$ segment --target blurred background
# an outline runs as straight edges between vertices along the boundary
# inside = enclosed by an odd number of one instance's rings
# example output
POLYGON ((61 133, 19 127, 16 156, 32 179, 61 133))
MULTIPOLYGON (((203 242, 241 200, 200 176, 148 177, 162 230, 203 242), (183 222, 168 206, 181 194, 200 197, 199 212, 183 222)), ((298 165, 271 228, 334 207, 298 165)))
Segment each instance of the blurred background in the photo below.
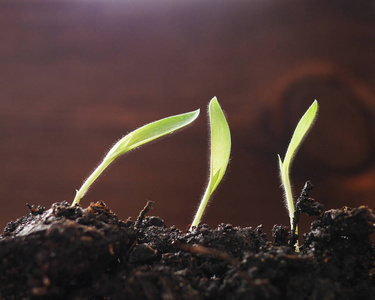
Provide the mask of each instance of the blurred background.
MULTIPOLYGON (((116 140, 138 127, 154 120, 201 108, 201 116, 193 125, 160 141, 142 147, 119 159, 89 191, 80 203, 83 207, 96 200, 105 201, 120 219, 135 218, 148 200, 156 201, 150 214, 161 216, 169 226, 174 224, 184 231, 192 219, 208 180, 209 139, 207 105, 213 95, 217 97, 228 118, 232 134, 232 155, 227 174, 212 199, 203 220, 213 227, 222 222, 243 226, 255 226, 262 224, 269 235, 273 224, 289 224, 280 187, 277 154, 283 157, 294 129, 299 119, 315 98, 320 102, 318 121, 295 158, 291 175, 296 197, 307 179, 316 186, 310 196, 324 204, 326 209, 364 205, 375 208, 375 118, 375 1, 367 1, 234 0, 126 1, 5 1, 0 5, 0 226, 29 212, 26 203, 49 207, 53 202, 72 201, 76 191, 116 140)), ((302 216, 302 222, 308 224, 309 218, 302 216)))

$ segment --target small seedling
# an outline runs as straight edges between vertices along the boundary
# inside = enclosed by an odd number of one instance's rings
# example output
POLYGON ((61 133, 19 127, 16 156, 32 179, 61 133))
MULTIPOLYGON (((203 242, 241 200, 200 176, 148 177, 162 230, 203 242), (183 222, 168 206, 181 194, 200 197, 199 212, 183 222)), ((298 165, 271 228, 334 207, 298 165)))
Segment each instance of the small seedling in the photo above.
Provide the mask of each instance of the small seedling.
MULTIPOLYGON (((291 229, 293 228, 294 206, 294 202, 291 187, 289 175, 290 171, 290 167, 297 151, 299 147, 302 143, 313 123, 316 117, 318 109, 318 104, 316 99, 302 117, 299 122, 294 132, 283 161, 282 161, 280 156, 278 154, 279 161, 280 175, 284 191, 285 196, 286 204, 289 214, 291 229)), ((298 234, 298 230, 296 227, 296 234, 298 234)))
POLYGON ((209 108, 209 113, 211 132, 211 146, 210 169, 209 182, 194 219, 190 228, 190 232, 195 227, 197 227, 199 223, 210 197, 220 182, 224 175, 229 161, 231 145, 231 139, 229 127, 223 112, 218 102, 216 96, 210 101, 209 108))
POLYGON ((198 116, 200 112, 199 109, 195 111, 169 117, 153 122, 143 126, 128 134, 121 139, 112 147, 98 167, 94 171, 86 180, 82 186, 77 192, 72 205, 77 205, 92 184, 105 169, 118 157, 133 149, 165 135, 173 132, 193 122, 198 116))

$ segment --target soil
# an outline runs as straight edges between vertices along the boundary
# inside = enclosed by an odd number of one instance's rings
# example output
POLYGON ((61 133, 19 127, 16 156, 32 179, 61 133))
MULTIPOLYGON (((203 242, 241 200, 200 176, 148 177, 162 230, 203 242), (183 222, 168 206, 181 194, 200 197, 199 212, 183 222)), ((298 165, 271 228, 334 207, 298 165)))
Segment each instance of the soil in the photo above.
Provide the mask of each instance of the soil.
POLYGON ((307 183, 296 205, 295 228, 302 213, 315 216, 310 232, 303 235, 303 243, 296 247, 297 237, 284 226, 274 226, 271 239, 262 230, 262 226, 242 228, 223 223, 213 230, 206 225, 201 225, 192 232, 183 232, 174 227, 167 227, 161 218, 147 215, 152 203, 147 204, 136 220, 121 221, 103 202, 92 203, 88 208, 72 207, 66 202, 56 203, 49 209, 29 206, 30 213, 14 222, 9 222, 0 238, 0 299, 157 299, 167 300, 250 299, 341 299, 375 299, 374 260, 374 245, 370 238, 375 229, 375 217, 368 207, 344 208, 324 211, 319 203, 308 197, 311 185, 307 183))

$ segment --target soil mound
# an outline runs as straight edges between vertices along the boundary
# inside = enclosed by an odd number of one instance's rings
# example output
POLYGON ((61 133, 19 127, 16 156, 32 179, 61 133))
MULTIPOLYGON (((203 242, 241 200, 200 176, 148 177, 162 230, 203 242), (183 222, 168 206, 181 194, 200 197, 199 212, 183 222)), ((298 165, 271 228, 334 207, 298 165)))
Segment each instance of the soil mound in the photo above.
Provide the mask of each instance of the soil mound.
MULTIPOLYGON (((285 226, 274 226, 272 241, 262 231, 262 226, 242 228, 223 223, 214 230, 203 224, 192 232, 182 232, 174 227, 168 228, 159 217, 146 216, 150 203, 136 220, 121 221, 103 202, 92 203, 88 208, 72 207, 66 202, 52 204, 50 209, 30 207, 30 213, 14 222, 9 222, 0 238, 0 299, 115 299, 154 300, 263 299, 341 299, 375 299, 374 274, 374 246, 369 237, 374 230, 375 217, 367 207, 337 209, 319 213, 311 227, 311 232, 304 235, 304 241, 296 253, 293 238, 285 226)), ((316 208, 316 201, 309 206, 316 208)), ((307 209, 299 209, 300 213, 307 209)))

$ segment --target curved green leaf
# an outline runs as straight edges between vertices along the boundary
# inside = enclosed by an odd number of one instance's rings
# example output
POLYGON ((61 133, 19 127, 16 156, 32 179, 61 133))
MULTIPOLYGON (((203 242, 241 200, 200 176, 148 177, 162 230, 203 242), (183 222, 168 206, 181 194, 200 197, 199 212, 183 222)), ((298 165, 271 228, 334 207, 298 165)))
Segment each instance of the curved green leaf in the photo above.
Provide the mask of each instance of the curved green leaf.
POLYGON ((316 117, 318 109, 318 102, 315 100, 309 108, 302 117, 299 122, 294 132, 285 156, 284 161, 282 161, 280 156, 278 156, 279 162, 280 174, 285 195, 286 200, 286 204, 288 209, 291 227, 293 227, 294 207, 294 202, 291 187, 289 176, 291 164, 298 149, 302 143, 307 134, 311 128, 316 117))
POLYGON ((230 130, 224 114, 218 102, 216 96, 210 101, 209 108, 209 112, 211 132, 211 147, 210 170, 210 176, 208 185, 192 224, 190 230, 198 225, 209 200, 210 197, 224 176, 229 161, 231 146, 231 141, 230 130))
POLYGON ((72 205, 78 204, 80 200, 91 185, 97 178, 108 166, 113 160, 131 150, 158 138, 167 134, 169 134, 193 122, 198 116, 200 111, 199 109, 195 111, 169 117, 150 123, 139 128, 130 133, 118 141, 109 151, 102 162, 88 178, 77 192, 72 205))

